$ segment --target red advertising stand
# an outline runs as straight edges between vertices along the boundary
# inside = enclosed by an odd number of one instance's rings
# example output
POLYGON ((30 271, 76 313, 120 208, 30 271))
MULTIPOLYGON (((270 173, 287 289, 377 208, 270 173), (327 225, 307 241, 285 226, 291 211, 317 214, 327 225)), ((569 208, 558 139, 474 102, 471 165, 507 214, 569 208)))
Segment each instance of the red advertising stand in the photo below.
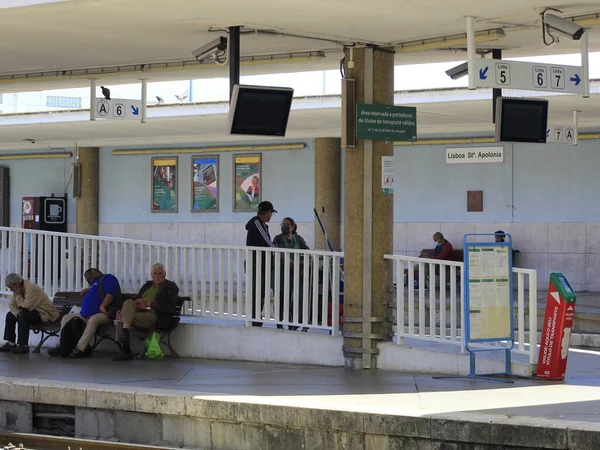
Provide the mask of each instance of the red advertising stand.
POLYGON ((541 340, 536 377, 551 380, 560 381, 564 380, 566 370, 569 344, 575 309, 576 295, 563 273, 551 273, 541 340))

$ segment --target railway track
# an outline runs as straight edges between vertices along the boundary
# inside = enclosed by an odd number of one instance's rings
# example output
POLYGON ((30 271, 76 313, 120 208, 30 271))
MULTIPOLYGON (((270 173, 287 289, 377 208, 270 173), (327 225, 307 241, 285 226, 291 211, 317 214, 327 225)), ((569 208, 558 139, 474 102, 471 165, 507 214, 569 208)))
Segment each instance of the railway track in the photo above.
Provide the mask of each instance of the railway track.
POLYGON ((80 439, 68 437, 57 437, 53 436, 19 433, 14 433, 0 432, 0 450, 100 450, 175 450, 175 447, 152 446, 114 442, 92 440, 80 439))

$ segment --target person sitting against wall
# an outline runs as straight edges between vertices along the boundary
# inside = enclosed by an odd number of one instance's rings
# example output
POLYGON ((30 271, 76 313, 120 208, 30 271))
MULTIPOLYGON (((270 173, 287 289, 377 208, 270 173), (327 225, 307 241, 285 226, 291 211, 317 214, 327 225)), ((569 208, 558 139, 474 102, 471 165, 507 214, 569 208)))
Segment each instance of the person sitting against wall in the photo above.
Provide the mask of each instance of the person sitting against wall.
MULTIPOLYGON (((290 254, 290 269, 286 276, 289 277, 289 291, 287 299, 285 295, 285 281, 286 275, 284 259, 284 254, 282 253, 282 260, 280 266, 280 292, 279 301, 280 307, 279 320, 283 321, 284 315, 284 306, 287 301, 289 304, 289 321, 293 320, 293 294, 294 286, 294 265, 296 260, 299 261, 299 280, 298 293, 299 303, 298 320, 302 323, 303 303, 303 288, 304 258, 294 258, 301 255, 290 254)), ((275 236, 274 241, 275 246, 279 248, 309 250, 309 246, 306 243, 305 239, 297 233, 297 225, 291 217, 285 217, 281 223, 281 234, 275 236)), ((298 326, 289 325, 288 330, 297 330, 298 326)), ((282 329, 284 325, 278 324, 277 328, 282 329)))
POLYGON ((440 232, 436 232, 433 236, 433 240, 436 246, 432 254, 428 257, 432 259, 449 260, 453 251, 453 247, 451 243, 445 239, 444 235, 440 232))
POLYGON ((0 352, 25 353, 29 353, 29 340, 30 326, 36 324, 55 321, 59 318, 59 312, 54 306, 45 292, 37 285, 27 280, 24 280, 22 276, 16 273, 9 273, 6 277, 5 284, 8 289, 13 292, 5 322, 4 337, 6 343, 0 348, 0 352), (15 330, 18 323, 18 338, 16 338, 15 330))
MULTIPOLYGON (((453 250, 454 250, 452 244, 447 240, 441 232, 436 232, 433 236, 435 247, 432 252, 426 251, 422 252, 421 257, 440 260, 450 260, 453 250)), ((429 273, 429 266, 427 263, 424 268, 425 278, 427 281, 426 289, 428 287, 429 273)), ((415 271, 414 280, 414 288, 419 289, 418 273, 415 271)), ((407 284, 407 278, 405 275, 405 287, 407 284)), ((439 271, 436 267, 435 274, 439 273, 439 271)))
MULTIPOLYGON (((84 272, 84 277, 90 287, 81 291, 82 300, 80 313, 70 313, 65 315, 61 321, 61 331, 69 321, 77 318, 83 320, 86 324, 84 331, 76 346, 68 357, 73 358, 81 358, 90 356, 89 344, 93 340, 99 326, 112 324, 115 318, 117 311, 119 311, 123 303, 122 294, 118 280, 113 274, 104 274, 99 270, 95 268, 90 268, 84 272)), ((53 357, 60 356, 60 347, 56 347, 48 350, 48 354, 53 357)))
POLYGON ((142 286, 135 300, 126 300, 123 305, 120 318, 123 326, 123 332, 120 338, 122 354, 114 358, 117 361, 134 360, 133 354, 130 345, 130 327, 146 330, 167 329, 172 323, 176 311, 179 293, 179 289, 176 283, 166 279, 165 266, 161 263, 157 263, 152 266, 151 279, 142 286))
POLYGON ((502 230, 497 230, 499 231, 495 231, 495 242, 498 243, 505 242, 505 238, 506 236, 505 232, 502 230))

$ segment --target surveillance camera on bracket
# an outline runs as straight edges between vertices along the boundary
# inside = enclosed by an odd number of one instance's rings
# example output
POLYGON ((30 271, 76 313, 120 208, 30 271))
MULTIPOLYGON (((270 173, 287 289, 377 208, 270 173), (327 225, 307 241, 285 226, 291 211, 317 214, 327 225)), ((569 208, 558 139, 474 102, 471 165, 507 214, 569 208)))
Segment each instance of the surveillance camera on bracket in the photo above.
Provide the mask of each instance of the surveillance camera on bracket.
POLYGON ((543 15, 543 24, 549 29, 563 34, 569 37, 574 40, 579 40, 582 36, 585 31, 585 28, 573 22, 564 19, 555 15, 547 13, 543 15))
POLYGON ((219 53, 225 52, 227 48, 227 37, 222 36, 192 51, 192 55, 199 61, 202 61, 206 59, 210 58, 219 53))
POLYGON ((459 79, 467 75, 468 75, 468 62, 466 62, 461 64, 446 71, 445 72, 450 78, 454 80, 459 79))

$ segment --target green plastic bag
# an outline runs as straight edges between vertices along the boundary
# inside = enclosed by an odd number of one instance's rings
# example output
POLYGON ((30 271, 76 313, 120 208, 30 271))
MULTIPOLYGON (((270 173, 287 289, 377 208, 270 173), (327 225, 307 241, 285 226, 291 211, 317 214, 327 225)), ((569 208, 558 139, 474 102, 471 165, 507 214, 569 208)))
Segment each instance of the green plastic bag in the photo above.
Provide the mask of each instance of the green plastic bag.
POLYGON ((153 332, 149 337, 145 339, 146 351, 145 355, 148 359, 159 360, 163 359, 164 355, 160 347, 160 336, 158 332, 153 332))

